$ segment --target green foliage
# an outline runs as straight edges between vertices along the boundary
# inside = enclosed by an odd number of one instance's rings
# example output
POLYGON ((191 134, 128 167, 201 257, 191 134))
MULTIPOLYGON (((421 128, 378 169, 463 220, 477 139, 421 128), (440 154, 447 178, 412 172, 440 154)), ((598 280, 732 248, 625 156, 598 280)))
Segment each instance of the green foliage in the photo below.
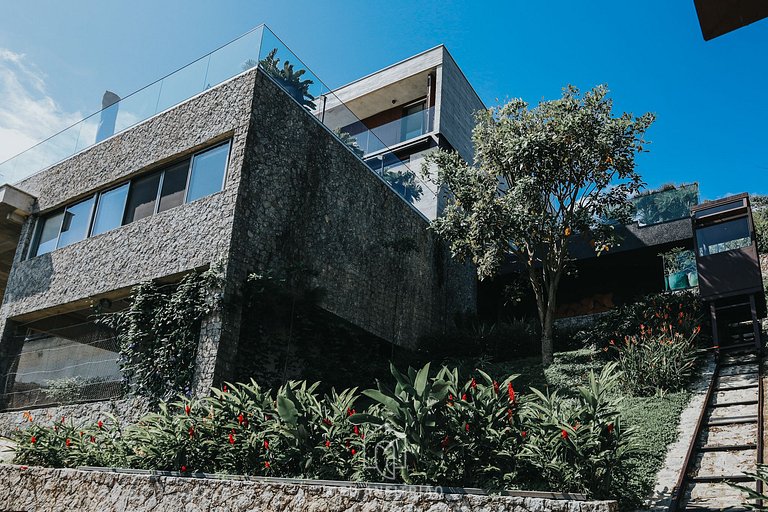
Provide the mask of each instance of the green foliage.
POLYGON ((768 196, 753 196, 750 198, 753 211, 753 217, 756 241, 758 247, 758 251, 762 254, 768 254, 768 196))
POLYGON ((621 465, 629 433, 623 431, 614 406, 607 397, 613 379, 611 367, 592 379, 589 386, 582 389, 578 405, 569 405, 569 399, 536 394, 523 398, 513 388, 514 375, 499 382, 480 370, 463 382, 455 369, 442 368, 433 376, 428 365, 401 373, 393 367, 394 388, 381 384, 362 393, 373 403, 356 413, 359 400, 355 389, 319 396, 316 383, 290 382, 275 391, 261 389, 256 383, 225 385, 208 398, 161 404, 158 410, 123 430, 113 421, 77 427, 63 420, 47 427, 36 424, 14 434, 16 463, 66 467, 82 465, 116 466, 189 472, 213 472, 286 477, 381 480, 442 485, 480 486, 489 489, 533 485, 554 490, 577 489, 569 479, 550 480, 551 467, 540 462, 548 458, 567 472, 582 474, 587 463, 596 469, 578 489, 596 496, 611 488, 612 473, 603 464, 621 465), (567 449, 533 440, 551 438, 553 421, 568 424, 573 433, 573 446, 567 449), (526 449, 529 440, 537 444, 526 449))
POLYGON ((169 288, 150 282, 142 283, 134 288, 130 306, 125 310, 98 316, 96 322, 114 330, 120 346, 118 362, 129 390, 132 394, 144 396, 154 401, 164 400, 181 393, 189 393, 194 370, 201 319, 217 308, 217 298, 213 292, 221 286, 219 270, 211 269, 201 273, 193 273, 185 276, 177 286, 169 288))
POLYGON ((344 132, 339 128, 334 129, 334 133, 340 140, 344 144, 355 153, 358 157, 363 158, 364 152, 359 146, 356 138, 347 132, 344 132))
POLYGON ((385 168, 382 173, 382 178, 402 197, 408 202, 412 204, 419 200, 423 194, 423 189, 420 183, 418 182, 414 173, 408 169, 399 166, 394 168, 385 168))
POLYGON ((674 248, 667 252, 657 255, 662 258, 664 264, 665 274, 668 275, 679 272, 696 272, 696 263, 693 251, 683 248, 674 248))
POLYGON ((516 99, 501 107, 479 113, 473 135, 476 165, 468 165, 455 153, 439 151, 429 155, 427 163, 436 165, 438 182, 453 193, 455 200, 431 226, 434 230, 449 241, 455 257, 472 260, 480 277, 492 276, 510 254, 526 266, 537 304, 542 333, 542 353, 545 364, 552 362, 552 331, 558 285, 568 258, 568 238, 577 233, 592 242, 598 255, 617 242, 612 226, 598 220, 627 206, 629 196, 640 189, 642 182, 635 170, 635 155, 644 150, 643 135, 655 118, 651 113, 634 119, 629 113, 614 118, 607 89, 601 85, 582 95, 575 87, 568 86, 560 99, 542 102, 531 109, 524 100, 516 99))
MULTIPOLYGON (((310 86, 314 84, 313 80, 309 79, 301 79, 306 72, 303 68, 295 72, 293 65, 287 60, 280 67, 280 59, 276 57, 278 49, 274 47, 265 58, 261 60, 258 64, 269 76, 278 81, 286 92, 302 105, 311 110, 317 108, 314 102, 315 98, 309 91, 310 86)), ((253 60, 248 60, 244 66, 245 70, 253 66, 253 60)))
POLYGON ((689 217, 691 207, 697 205, 699 201, 699 194, 698 183, 680 185, 666 184, 655 190, 642 192, 634 196, 631 202, 634 215, 641 225, 649 225, 667 221, 689 217))
MULTIPOLYGON (((744 494, 744 501, 743 506, 750 510, 754 510, 763 512, 768 511, 768 495, 764 492, 758 492, 749 486, 732 483, 727 484, 740 491, 744 494)), ((768 488, 768 465, 759 464, 755 472, 745 472, 744 474, 752 478, 756 481, 762 482, 763 489, 768 488)))
POLYGON ((666 331, 656 333, 644 332, 637 336, 626 337, 622 342, 612 344, 622 373, 622 383, 626 393, 644 396, 683 389, 693 374, 699 352, 696 346, 697 329, 687 337, 679 332, 670 332, 666 331))
POLYGON ((598 377, 590 371, 588 386, 579 386, 579 395, 575 401, 562 401, 556 393, 543 393, 533 387, 532 391, 538 399, 526 410, 525 423, 531 432, 524 446, 521 456, 540 472, 541 476, 548 485, 566 492, 584 492, 598 498, 607 498, 615 495, 613 472, 633 453, 632 430, 623 427, 617 408, 615 392, 619 376, 614 362, 605 366, 598 377))

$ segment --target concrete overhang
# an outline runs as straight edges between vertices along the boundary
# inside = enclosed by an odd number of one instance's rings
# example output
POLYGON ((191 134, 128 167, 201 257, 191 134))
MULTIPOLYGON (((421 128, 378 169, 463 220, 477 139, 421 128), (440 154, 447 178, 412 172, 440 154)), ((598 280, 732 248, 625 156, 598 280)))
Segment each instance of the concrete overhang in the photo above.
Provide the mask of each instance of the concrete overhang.
POLYGON ((19 241, 22 226, 27 217, 31 214, 36 200, 35 197, 13 186, 6 184, 0 187, 0 295, 4 294, 9 274, 19 241))

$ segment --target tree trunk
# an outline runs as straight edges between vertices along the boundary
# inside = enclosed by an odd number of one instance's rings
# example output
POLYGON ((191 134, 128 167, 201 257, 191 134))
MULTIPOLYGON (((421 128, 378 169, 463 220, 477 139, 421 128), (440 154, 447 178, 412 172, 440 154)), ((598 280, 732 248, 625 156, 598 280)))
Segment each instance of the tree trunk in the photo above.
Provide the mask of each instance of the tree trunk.
POLYGON ((541 349, 542 357, 542 363, 545 368, 549 366, 553 363, 553 320, 554 312, 550 310, 551 301, 547 301, 547 309, 545 313, 545 318, 542 327, 541 349))

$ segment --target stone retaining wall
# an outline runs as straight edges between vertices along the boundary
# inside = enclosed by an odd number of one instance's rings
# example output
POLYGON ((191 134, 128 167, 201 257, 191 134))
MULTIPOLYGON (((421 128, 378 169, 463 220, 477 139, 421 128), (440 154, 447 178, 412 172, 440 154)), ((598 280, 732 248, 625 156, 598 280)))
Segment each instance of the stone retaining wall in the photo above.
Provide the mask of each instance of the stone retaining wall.
POLYGON ((442 512, 461 511, 555 512, 615 512, 619 509, 614 501, 572 501, 525 497, 454 494, 308 484, 288 482, 203 479, 40 468, 27 468, 23 466, 0 465, 0 511, 9 512, 79 511, 84 512, 129 511, 133 512, 182 510, 188 512, 305 511, 309 512, 344 511, 384 512, 394 510, 442 512))

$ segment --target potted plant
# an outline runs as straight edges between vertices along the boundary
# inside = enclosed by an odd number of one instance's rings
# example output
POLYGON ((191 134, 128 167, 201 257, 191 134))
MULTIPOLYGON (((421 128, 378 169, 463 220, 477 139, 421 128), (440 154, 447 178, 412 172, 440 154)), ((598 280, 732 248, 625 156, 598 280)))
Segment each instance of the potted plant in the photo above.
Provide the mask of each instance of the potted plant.
POLYGON ((685 289, 698 284, 698 278, 695 269, 695 260, 691 251, 683 248, 675 248, 667 252, 658 254, 663 260, 666 290, 676 290, 685 289), (695 274, 695 285, 689 278, 690 274, 695 274))

